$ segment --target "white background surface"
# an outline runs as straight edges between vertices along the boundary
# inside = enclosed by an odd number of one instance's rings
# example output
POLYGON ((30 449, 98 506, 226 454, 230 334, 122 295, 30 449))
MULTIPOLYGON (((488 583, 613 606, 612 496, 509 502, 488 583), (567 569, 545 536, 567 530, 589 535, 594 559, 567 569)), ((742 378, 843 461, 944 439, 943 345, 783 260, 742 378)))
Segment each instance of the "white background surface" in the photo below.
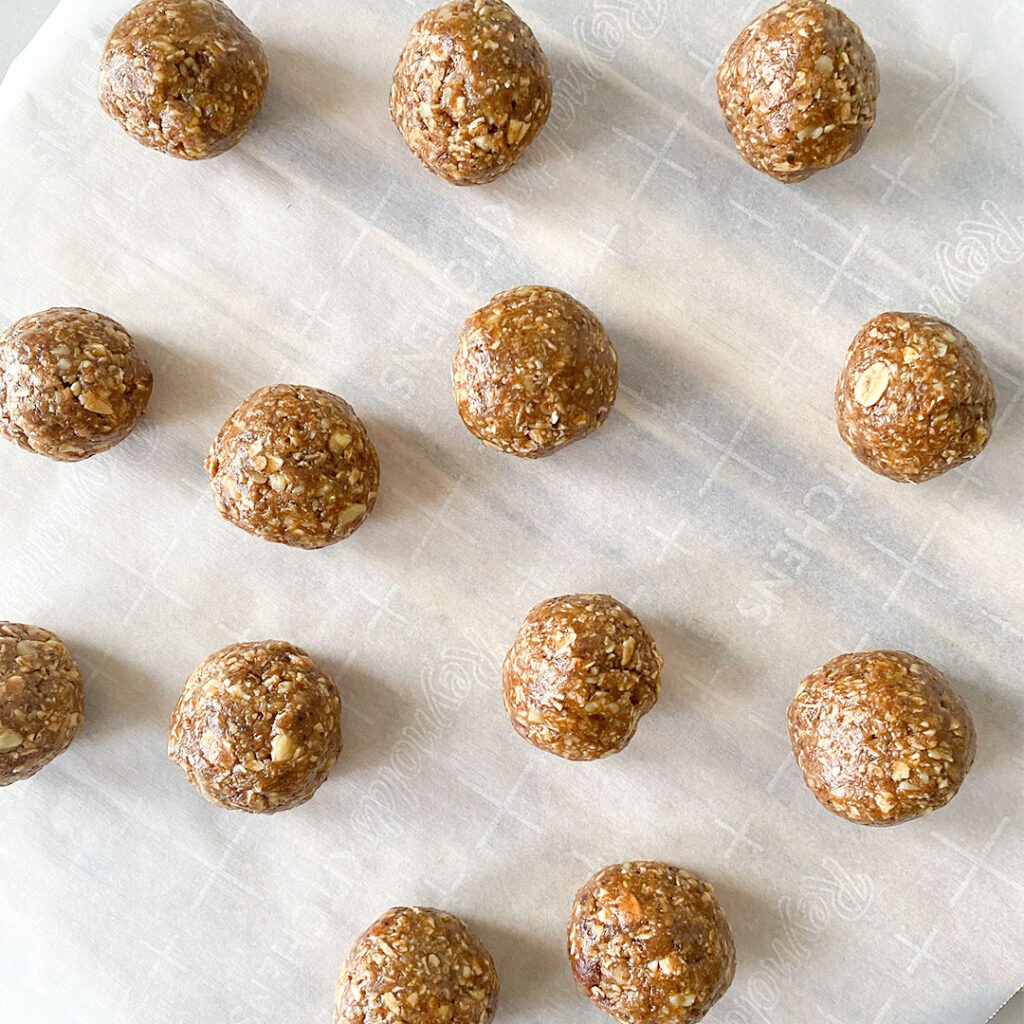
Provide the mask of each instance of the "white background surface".
POLYGON ((606 861, 651 855, 686 865, 714 882, 736 932, 740 970, 714 1021, 982 1022, 1020 981, 1022 864, 1020 441, 1021 437, 1020 260, 970 223, 1021 215, 1020 4, 992 2, 984 19, 956 4, 848 3, 879 56, 884 82, 879 122, 857 160, 786 190, 742 166, 720 124, 708 70, 754 7, 604 0, 522 6, 552 60, 559 100, 542 142, 514 174, 488 189, 454 190, 419 170, 386 119, 389 70, 417 11, 408 5, 235 5, 268 47, 273 87, 258 126, 232 154, 192 167, 140 149, 103 117, 95 103, 95 61, 120 3, 66 1, 0 90, 0 322, 52 304, 81 303, 118 317, 135 335, 157 375, 149 416, 119 449, 78 466, 55 466, 6 446, 0 452, 1 615, 50 627, 66 639, 87 677, 87 719, 72 749, 33 781, 0 791, 0 879, 18 925, 0 932, 4 1018, 26 1022, 328 1021, 335 969, 356 933, 392 902, 440 903, 468 918, 494 952, 502 979, 504 1021, 605 1020, 574 992, 560 947, 573 889, 606 861), (944 668, 966 696, 979 728, 979 759, 960 796, 938 816, 892 830, 860 830, 824 813, 803 788, 782 734, 784 709, 799 677, 840 650, 884 645, 908 647, 944 668), (268 819, 241 817, 204 805, 164 756, 165 723, 188 670, 215 647, 265 635, 302 643, 336 675, 345 705, 345 750, 332 778, 308 806, 268 819), (460 319, 497 289, 535 279, 569 288, 596 310, 619 346, 624 388, 609 424, 585 443, 535 466, 486 452, 463 431, 449 396, 446 373, 460 319), (383 486, 375 516, 351 541, 313 555, 260 544, 220 521, 205 490, 202 454, 226 413, 252 388, 279 379, 335 389, 363 413, 382 456, 383 486), (847 340, 876 311, 933 304, 981 346, 995 378, 1001 412, 993 444, 971 467, 916 490, 862 472, 833 434, 830 391, 847 340), (522 744, 501 716, 496 667, 523 612, 545 595, 602 588, 628 601, 650 626, 666 655, 664 695, 625 754, 594 765, 565 765, 522 744))

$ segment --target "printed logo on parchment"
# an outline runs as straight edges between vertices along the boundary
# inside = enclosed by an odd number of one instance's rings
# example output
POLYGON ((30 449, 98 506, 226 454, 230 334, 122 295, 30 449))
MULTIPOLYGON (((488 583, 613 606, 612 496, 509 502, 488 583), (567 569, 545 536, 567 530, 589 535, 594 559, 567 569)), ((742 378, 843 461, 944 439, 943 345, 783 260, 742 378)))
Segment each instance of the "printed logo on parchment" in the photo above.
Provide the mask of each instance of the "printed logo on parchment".
POLYGON ((959 312, 968 301, 973 290, 988 271, 996 264, 1013 265, 1024 259, 1024 218, 1010 216, 992 200, 982 202, 979 217, 965 219, 959 223, 955 241, 942 241, 935 249, 941 282, 929 288, 928 299, 922 306, 922 311, 948 319, 959 312))
POLYGON ((835 859, 827 858, 822 862, 823 874, 803 876, 795 896, 783 896, 777 904, 780 920, 779 935, 771 941, 771 953, 763 957, 753 970, 746 970, 738 976, 729 994, 734 1006, 721 1017, 723 1024, 781 1024, 769 1013, 779 1007, 780 999, 792 980, 799 976, 802 964, 811 958, 815 946, 834 920, 853 922, 864 916, 870 908, 875 893, 869 876, 861 874, 852 875, 835 859))
POLYGON ((769 625, 777 609, 784 604, 787 596, 812 561, 816 541, 829 534, 842 515, 846 501, 854 486, 855 478, 829 463, 825 468, 834 479, 831 483, 817 482, 805 491, 798 507, 792 513, 792 524, 785 528, 761 564, 758 576, 747 583, 736 604, 738 614, 753 620, 760 628, 769 625))
POLYGON ((365 839, 375 842, 401 835, 419 807, 419 797, 412 783, 423 774, 425 757, 436 753, 437 741, 452 725, 459 709, 476 687, 492 688, 499 673, 493 659, 477 650, 450 648, 444 652, 439 666, 423 665, 420 679, 422 702, 415 712, 411 724, 402 729, 400 738, 392 748, 386 762, 366 789, 351 818, 352 830, 365 839))
POLYGON ((561 140, 565 129, 575 120, 603 76, 605 66, 613 62, 629 39, 648 40, 658 35, 665 23, 669 0, 593 0, 590 15, 577 15, 572 21, 572 35, 577 54, 556 70, 558 79, 547 128, 530 147, 535 151, 535 158, 524 162, 510 177, 508 185, 516 193, 526 196, 553 188, 559 179, 554 169, 556 161, 570 161, 574 156, 573 150, 561 140))

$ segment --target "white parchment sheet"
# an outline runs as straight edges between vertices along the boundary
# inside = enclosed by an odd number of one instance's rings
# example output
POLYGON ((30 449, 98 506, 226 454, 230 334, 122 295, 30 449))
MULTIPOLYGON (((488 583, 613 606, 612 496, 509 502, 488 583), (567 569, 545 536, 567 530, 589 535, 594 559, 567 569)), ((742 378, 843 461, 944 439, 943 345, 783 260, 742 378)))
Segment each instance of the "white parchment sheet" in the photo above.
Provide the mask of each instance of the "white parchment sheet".
POLYGON ((133 333, 157 378, 148 416, 125 444, 79 465, 58 465, 0 444, 0 617, 45 625, 65 639, 86 677, 86 721, 71 749, 32 781, 0 790, 0 1020, 20 1024, 316 1024, 330 1020, 335 973, 356 934, 393 903, 438 904, 467 918, 496 956, 504 1024, 597 1024, 606 1018, 575 991, 564 954, 564 927, 575 888, 604 863, 645 856, 681 864, 714 883, 735 932, 739 963, 734 986, 709 1017, 716 1024, 981 1024, 1024 980, 1022 384, 1024 8, 1018 0, 847 0, 882 65, 879 121, 858 158, 787 189, 747 168, 735 152, 718 114, 712 68, 758 5, 742 0, 526 0, 518 4, 551 58, 557 99, 548 129, 515 172, 490 187, 454 189, 419 168, 387 118, 389 74, 419 7, 401 0, 235 0, 267 48, 273 85, 252 133, 228 155, 192 166, 142 149, 102 114, 95 99, 98 53, 125 0, 64 0, 0 88, 0 324, 49 305, 79 304, 113 315, 133 333), (784 711, 801 677, 838 652, 872 647, 909 648, 942 668, 966 698, 978 726, 978 759, 958 798, 935 816, 885 831, 855 827, 823 811, 802 784, 784 733, 784 711), (167 720, 187 674, 207 654, 231 641, 273 637, 303 645, 336 677, 343 698, 345 750, 331 778, 307 806, 266 819, 206 805, 165 756, 167 720), (565 287, 594 309, 619 347, 622 387, 609 422, 590 439, 537 464, 488 452, 464 430, 450 394, 449 366, 460 321, 499 289, 533 281, 565 287), (252 389, 278 380, 330 388, 355 405, 380 451, 383 480, 377 510, 353 539, 312 554, 256 541, 215 514, 201 461, 225 416, 252 389), (836 437, 831 394, 844 351, 859 325, 883 309, 932 310, 956 322, 984 352, 999 394, 994 440, 978 461, 916 489, 862 470, 836 437), (600 763, 567 764, 516 737, 501 711, 499 663, 523 614, 540 598, 580 590, 608 591, 634 607, 665 654, 663 695, 626 752, 600 763))

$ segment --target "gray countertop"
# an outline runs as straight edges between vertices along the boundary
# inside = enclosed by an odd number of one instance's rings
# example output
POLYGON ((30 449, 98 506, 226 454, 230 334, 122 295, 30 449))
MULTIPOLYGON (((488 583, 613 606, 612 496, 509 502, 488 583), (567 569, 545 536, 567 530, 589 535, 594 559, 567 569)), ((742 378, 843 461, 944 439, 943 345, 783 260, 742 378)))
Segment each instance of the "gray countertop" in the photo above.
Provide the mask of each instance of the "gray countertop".
POLYGON ((12 60, 18 54, 56 5, 56 0, 0 0, 0 22, 3 26, 3 30, 0 34, 0 80, 4 76, 12 60))

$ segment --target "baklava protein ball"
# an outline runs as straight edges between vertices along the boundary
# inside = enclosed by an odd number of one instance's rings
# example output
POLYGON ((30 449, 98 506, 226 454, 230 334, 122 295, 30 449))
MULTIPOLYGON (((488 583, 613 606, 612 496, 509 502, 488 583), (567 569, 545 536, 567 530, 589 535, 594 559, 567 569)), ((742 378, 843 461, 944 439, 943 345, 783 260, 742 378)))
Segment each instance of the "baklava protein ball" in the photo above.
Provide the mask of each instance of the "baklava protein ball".
POLYGON ((470 185, 490 182, 510 169, 544 126, 550 111, 552 87, 547 59, 530 29, 509 6, 500 0, 452 0, 426 13, 414 27, 395 69, 390 97, 390 115, 411 150, 428 169, 454 185, 470 185))
POLYGON ((962 333, 943 320, 924 314, 886 312, 874 318, 860 330, 849 349, 834 393, 838 431, 857 458, 872 470, 895 481, 921 483, 978 456, 989 440, 996 407, 995 392, 980 353, 962 333))
POLYGON ((99 77, 99 97, 102 108, 141 144, 179 158, 196 160, 215 156, 238 144, 259 112, 269 79, 266 57, 259 39, 220 0, 142 0, 117 22, 102 53, 99 77))
POLYGON ((341 703, 335 684, 304 651, 282 640, 231 644, 209 656, 193 671, 174 710, 169 728, 168 753, 204 798, 223 808, 269 814, 295 807, 309 800, 327 777, 341 750, 341 703))
POLYGON ((502 666, 504 708, 516 732, 538 748, 571 760, 593 760, 619 752, 630 742, 642 717, 654 706, 660 689, 662 658, 649 633, 630 609, 606 594, 579 594, 548 599, 532 609, 520 627, 502 666))
POLYGON ((915 656, 898 650, 841 654, 803 680, 788 710, 788 728, 793 750, 806 783, 821 804, 846 820, 865 825, 894 825, 942 807, 956 794, 975 757, 975 733, 972 719, 962 700, 938 670, 915 656))
POLYGON ((525 286, 499 293, 464 322, 452 368, 453 390, 460 415, 470 432, 489 448, 525 458, 542 458, 594 431, 604 422, 615 400, 618 384, 617 353, 600 323, 589 309, 563 291, 545 286, 525 286))
POLYGON ((31 777, 69 747, 81 723, 83 714, 83 688, 80 673, 64 644, 50 632, 34 626, 0 621, 0 787, 31 777))
POLYGON ((388 910, 358 938, 340 972, 336 988, 334 1024, 486 1024, 493 1018, 500 988, 493 961, 477 936, 457 916, 429 907, 398 907, 388 910))
POLYGON ((568 924, 568 952, 573 976, 579 988, 600 1008, 622 1024, 688 1024, 700 1020, 729 987, 735 972, 735 951, 731 929, 710 885, 682 870, 656 861, 638 861, 608 866, 598 872, 578 891, 568 924))
POLYGON ((880 79, 875 57, 858 28, 841 10, 821 0, 788 0, 769 9, 747 25, 732 44, 717 72, 718 95, 725 122, 742 157, 752 166, 782 182, 796 182, 853 156, 862 146, 874 122, 880 79))
POLYGON ((130 433, 145 411, 152 390, 153 376, 123 327, 106 316, 78 307, 57 307, 19 319, 0 335, 0 433, 23 448, 57 461, 76 462, 112 448, 130 433))
POLYGON ((210 476, 215 504, 223 517, 248 532, 263 539, 305 549, 321 548, 350 536, 364 521, 374 506, 379 484, 379 460, 363 424, 349 404, 337 396, 315 388, 280 384, 256 390, 232 413, 211 446, 205 465, 210 476))

